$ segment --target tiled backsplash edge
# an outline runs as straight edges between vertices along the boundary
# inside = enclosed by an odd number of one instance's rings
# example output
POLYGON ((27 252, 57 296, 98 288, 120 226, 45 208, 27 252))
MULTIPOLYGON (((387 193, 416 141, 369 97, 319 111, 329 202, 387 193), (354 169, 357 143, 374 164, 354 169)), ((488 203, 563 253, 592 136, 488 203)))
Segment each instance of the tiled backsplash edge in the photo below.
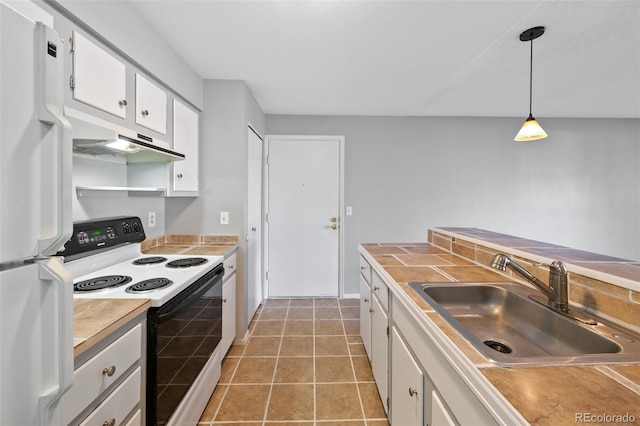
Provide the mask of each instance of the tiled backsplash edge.
MULTIPOLYGON (((569 298, 572 303, 584 307, 595 314, 603 317, 640 333, 640 292, 625 288, 603 280, 570 271, 569 276, 569 298)), ((531 273, 544 282, 548 282, 548 267, 535 267, 530 264, 546 260, 539 257, 505 247, 501 248, 491 247, 474 241, 470 241, 463 236, 455 236, 429 229, 427 238, 429 242, 436 246, 487 267, 495 253, 502 252, 512 255, 516 261, 523 262, 531 273)), ((512 275, 510 269, 502 274, 512 279, 522 281, 519 277, 512 275)))
POLYGON ((159 245, 168 244, 206 244, 229 245, 234 245, 238 244, 238 235, 215 235, 193 234, 169 234, 147 239, 141 243, 143 251, 159 245))

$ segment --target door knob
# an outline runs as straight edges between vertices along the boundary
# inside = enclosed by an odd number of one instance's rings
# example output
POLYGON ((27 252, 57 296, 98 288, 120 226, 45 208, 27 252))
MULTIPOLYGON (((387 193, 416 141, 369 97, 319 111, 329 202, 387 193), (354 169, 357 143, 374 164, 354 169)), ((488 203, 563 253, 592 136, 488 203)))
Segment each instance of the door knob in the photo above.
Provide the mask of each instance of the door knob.
POLYGON ((331 227, 331 229, 335 230, 337 229, 337 225, 336 224, 332 224, 331 227))
POLYGON ((331 222, 335 223, 337 222, 337 218, 335 217, 333 217, 329 220, 331 220, 331 222))

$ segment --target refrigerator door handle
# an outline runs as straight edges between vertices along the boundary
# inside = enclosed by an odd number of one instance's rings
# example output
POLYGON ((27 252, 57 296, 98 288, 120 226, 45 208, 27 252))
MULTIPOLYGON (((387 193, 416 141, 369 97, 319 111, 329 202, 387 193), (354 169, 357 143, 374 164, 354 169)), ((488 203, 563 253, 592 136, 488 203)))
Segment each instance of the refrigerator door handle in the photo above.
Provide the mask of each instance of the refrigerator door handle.
POLYGON ((57 132, 57 163, 58 169, 55 177, 58 194, 56 198, 57 206, 52 213, 56 215, 57 226, 55 235, 40 239, 38 243, 39 254, 46 256, 53 255, 64 246, 65 242, 70 238, 73 230, 72 209, 72 126, 62 113, 63 97, 63 53, 62 42, 56 31, 40 22, 36 26, 37 36, 36 47, 37 55, 36 66, 37 70, 38 112, 38 117, 41 122, 54 125, 57 132))
POLYGON ((56 316, 58 320, 57 327, 58 338, 55 340, 57 347, 54 353, 57 358, 57 383, 41 394, 39 403, 40 413, 40 424, 45 425, 52 424, 51 414, 54 403, 72 386, 74 377, 73 332, 74 313, 73 308, 73 280, 68 271, 64 268, 61 257, 54 257, 38 262, 40 279, 51 282, 51 284, 57 286, 58 302, 57 307, 58 311, 56 316))

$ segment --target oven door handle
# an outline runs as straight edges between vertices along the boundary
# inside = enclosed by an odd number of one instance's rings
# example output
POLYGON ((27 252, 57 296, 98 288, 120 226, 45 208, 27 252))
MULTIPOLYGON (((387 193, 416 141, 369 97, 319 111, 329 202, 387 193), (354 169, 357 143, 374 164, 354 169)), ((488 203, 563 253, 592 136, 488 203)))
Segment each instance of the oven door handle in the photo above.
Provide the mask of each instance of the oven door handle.
POLYGON ((216 284, 221 281, 224 274, 224 270, 222 267, 207 283, 201 287, 195 292, 185 299, 180 302, 176 307, 167 312, 163 312, 159 313, 158 318, 159 322, 163 322, 169 319, 174 316, 182 309, 190 304, 194 300, 201 297, 205 293, 216 284))

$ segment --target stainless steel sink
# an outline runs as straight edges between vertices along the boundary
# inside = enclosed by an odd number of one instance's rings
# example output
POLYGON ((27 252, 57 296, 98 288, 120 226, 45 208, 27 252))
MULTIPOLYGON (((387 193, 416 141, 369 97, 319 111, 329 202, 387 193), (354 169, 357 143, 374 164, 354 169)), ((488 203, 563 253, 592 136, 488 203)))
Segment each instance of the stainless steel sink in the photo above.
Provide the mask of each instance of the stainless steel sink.
MULTIPOLYGON (((528 365, 577 364, 640 362, 640 336, 597 318, 594 325, 587 324, 553 310, 534 299, 537 295, 536 291, 522 284, 511 282, 485 283, 449 283, 410 283, 411 287, 478 350, 497 364, 505 366, 528 365)), ((577 316, 584 317, 584 313, 577 311, 577 316)))

